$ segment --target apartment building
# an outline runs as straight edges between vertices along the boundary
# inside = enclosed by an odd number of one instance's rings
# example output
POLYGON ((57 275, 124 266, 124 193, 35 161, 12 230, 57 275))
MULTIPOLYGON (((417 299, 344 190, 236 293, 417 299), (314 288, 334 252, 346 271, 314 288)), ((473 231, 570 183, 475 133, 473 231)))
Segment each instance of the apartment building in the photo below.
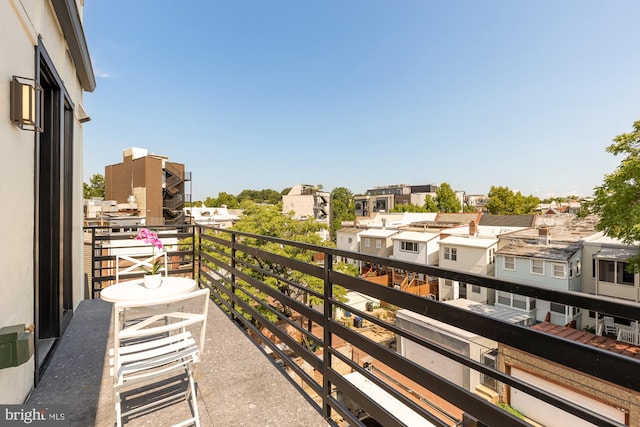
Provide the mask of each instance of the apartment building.
POLYGON ((187 219, 183 210, 185 202, 191 202, 190 185, 191 178, 183 164, 168 161, 168 157, 154 154, 149 154, 147 149, 134 147, 123 150, 123 162, 105 167, 105 199, 114 200, 118 203, 126 203, 132 200, 138 205, 139 215, 146 218, 146 225, 181 224, 185 223, 187 219))

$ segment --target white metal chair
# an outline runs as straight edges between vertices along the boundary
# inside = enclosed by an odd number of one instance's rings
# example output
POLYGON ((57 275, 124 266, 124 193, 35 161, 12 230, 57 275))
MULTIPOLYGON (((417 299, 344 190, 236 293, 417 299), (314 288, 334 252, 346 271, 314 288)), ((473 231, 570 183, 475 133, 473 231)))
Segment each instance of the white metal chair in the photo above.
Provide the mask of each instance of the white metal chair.
POLYGON ((604 316, 603 319, 604 330, 602 331, 606 334, 610 334, 617 335, 617 329, 614 322, 614 318, 609 316, 604 316))
POLYGON ((618 331, 617 340, 635 345, 640 345, 640 330, 638 320, 631 323, 630 329, 624 329, 620 328, 618 331))
POLYGON ((201 358, 205 337, 208 302, 210 293, 208 289, 202 289, 175 297, 143 301, 132 303, 122 302, 114 304, 114 341, 113 356, 111 361, 114 380, 114 392, 117 426, 121 427, 123 417, 146 414, 183 398, 191 403, 191 417, 175 426, 200 425, 196 394, 195 369, 201 358), (124 310, 143 307, 149 309, 152 314, 140 322, 130 325, 121 325, 121 314, 124 310), (175 382, 176 375, 189 383, 185 386, 166 388, 168 380, 175 382), (155 389, 157 396, 153 395, 155 389))
POLYGON ((122 276, 125 278, 139 272, 145 268, 150 270, 158 259, 163 258, 163 263, 160 270, 166 278, 168 275, 167 253, 163 251, 164 252, 159 252, 149 256, 144 255, 143 257, 131 255, 116 255, 115 270, 115 283, 118 284, 122 276))

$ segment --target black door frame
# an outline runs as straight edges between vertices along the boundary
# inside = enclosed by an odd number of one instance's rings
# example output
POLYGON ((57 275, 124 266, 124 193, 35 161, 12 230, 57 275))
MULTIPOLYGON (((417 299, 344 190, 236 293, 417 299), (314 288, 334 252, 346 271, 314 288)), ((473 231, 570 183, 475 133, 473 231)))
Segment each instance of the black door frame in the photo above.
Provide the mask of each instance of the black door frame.
POLYGON ((34 295, 35 335, 35 383, 38 383, 58 342, 70 320, 73 306, 72 291, 73 258, 72 254, 73 194, 73 104, 41 40, 36 50, 36 75, 43 89, 42 102, 42 121, 44 132, 36 134, 34 156, 35 213, 34 224, 34 295))

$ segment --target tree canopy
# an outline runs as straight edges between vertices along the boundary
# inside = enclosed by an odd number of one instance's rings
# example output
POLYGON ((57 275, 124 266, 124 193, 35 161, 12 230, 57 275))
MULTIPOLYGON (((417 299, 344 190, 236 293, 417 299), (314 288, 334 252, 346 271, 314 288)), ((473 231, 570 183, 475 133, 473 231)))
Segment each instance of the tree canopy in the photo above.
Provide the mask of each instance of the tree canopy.
POLYGON ((348 189, 344 187, 337 187, 332 190, 331 195, 331 207, 332 211, 331 232, 332 239, 335 239, 336 231, 340 229, 342 221, 351 221, 355 220, 355 210, 353 193, 348 189))
POLYGON ((272 189, 254 190, 250 190, 246 189, 248 190, 244 190, 237 195, 237 199, 239 203, 241 203, 246 200, 250 200, 254 202, 259 203, 276 204, 282 200, 282 194, 272 189))
POLYGON ((220 207, 225 205, 229 208, 233 209, 239 207, 239 202, 237 198, 233 195, 225 192, 220 192, 216 198, 208 197, 206 198, 204 203, 206 207, 220 207))
POLYGON ((104 198, 105 192, 105 180, 103 175, 99 174, 94 174, 90 179, 90 184, 83 183, 83 195, 84 199, 90 199, 96 197, 104 198))
MULTIPOLYGON (((318 232, 327 228, 326 224, 310 219, 302 221, 293 219, 290 214, 283 214, 281 202, 275 205, 269 205, 250 203, 246 207, 241 219, 233 226, 234 230, 242 231, 248 233, 323 246, 332 244, 323 240, 318 232)), ((323 303, 320 299, 305 291, 305 288, 322 294, 324 283, 321 279, 261 258, 256 258, 251 255, 238 251, 235 256, 245 261, 237 265, 243 270, 286 295, 302 300, 310 304, 323 303), (276 277, 252 269, 241 267, 245 263, 257 266, 276 275, 276 277), (302 287, 292 286, 290 282, 302 284, 302 287)), ((252 246, 289 258, 309 263, 314 263, 317 252, 311 250, 281 244, 255 238, 249 238, 243 237, 243 243, 252 246)), ((343 288, 336 287, 333 294, 342 299, 347 292, 343 288)), ((247 299, 248 303, 254 304, 266 316, 270 318, 274 315, 247 299)), ((266 299, 266 294, 260 294, 255 288, 251 291, 261 295, 266 299)), ((242 283, 242 286, 252 286, 247 283, 242 283)), ((292 314, 282 310, 286 315, 292 314)), ((343 267, 334 266, 337 270, 343 267)))
POLYGON ((460 212, 462 209, 462 204, 458 198, 456 193, 448 183, 443 182, 436 191, 436 195, 435 202, 437 206, 439 212, 460 212))
POLYGON ((524 196, 519 191, 515 193, 508 187, 500 187, 492 186, 488 194, 489 200, 486 207, 490 214, 513 215, 534 214, 540 203, 540 199, 532 195, 524 196))
MULTIPOLYGON (((624 133, 615 137, 612 144, 607 147, 606 151, 616 156, 625 156, 613 172, 605 175, 602 184, 594 188, 594 199, 586 203, 586 206, 592 214, 598 215, 600 219, 597 225, 597 229, 604 232, 607 236, 619 239, 626 244, 637 245, 640 240, 640 120, 633 123, 633 131, 629 133, 624 133)), ((629 260, 630 268, 636 272, 640 272, 640 255, 636 255, 629 260)))

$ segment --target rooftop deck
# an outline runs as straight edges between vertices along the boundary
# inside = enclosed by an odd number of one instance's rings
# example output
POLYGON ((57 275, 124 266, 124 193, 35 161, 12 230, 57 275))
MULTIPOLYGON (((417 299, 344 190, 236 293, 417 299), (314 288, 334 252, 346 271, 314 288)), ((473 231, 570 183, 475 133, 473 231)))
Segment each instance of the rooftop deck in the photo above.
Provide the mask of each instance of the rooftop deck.
MULTIPOLYGON (((201 426, 209 426, 328 426, 326 421, 276 367, 215 304, 210 303, 204 356, 198 371, 198 402, 201 426)), ((111 304, 95 299, 81 302, 42 379, 26 403, 33 404, 67 405, 69 418, 72 426, 115 426, 115 413, 112 389, 112 379, 109 374, 108 353, 112 338, 111 304)), ((153 425, 157 427, 173 424, 187 417, 188 405, 184 400, 156 412, 129 420, 127 426, 153 425)))

